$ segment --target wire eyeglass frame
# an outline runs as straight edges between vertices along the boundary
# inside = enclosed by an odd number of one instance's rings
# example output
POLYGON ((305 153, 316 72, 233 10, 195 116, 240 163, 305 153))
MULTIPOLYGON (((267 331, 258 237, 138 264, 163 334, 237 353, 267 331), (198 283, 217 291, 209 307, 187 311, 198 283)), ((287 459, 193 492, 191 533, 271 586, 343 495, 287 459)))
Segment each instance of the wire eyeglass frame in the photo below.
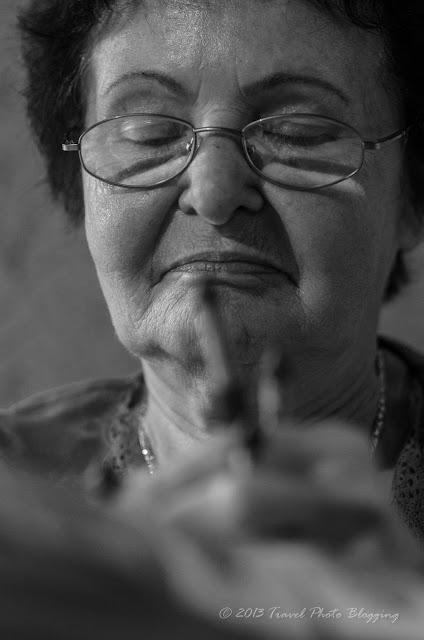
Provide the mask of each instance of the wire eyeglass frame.
POLYGON ((386 136, 372 140, 363 139, 361 135, 354 127, 336 119, 310 113, 302 113, 274 115, 259 119, 249 123, 241 130, 225 127, 212 126, 196 128, 189 122, 179 118, 158 113, 140 112, 113 116, 97 122, 86 129, 79 137, 78 143, 67 139, 62 145, 62 150, 66 152, 78 152, 81 164, 85 171, 90 175, 104 183, 126 189, 149 190, 164 186, 179 177, 193 162, 201 143, 198 135, 214 133, 241 140, 244 157, 251 169, 265 181, 283 188, 298 191, 315 191, 333 186, 347 180, 357 174, 363 166, 366 151, 376 151, 386 145, 406 138, 409 132, 410 127, 398 130, 386 136), (290 121, 294 118, 306 118, 340 126, 354 134, 361 143, 362 153, 361 161, 358 167, 353 170, 349 174, 327 184, 316 186, 303 186, 288 184, 282 181, 271 178, 259 169, 252 160, 246 138, 246 134, 251 128, 271 121, 285 118, 290 121), (150 186, 128 185, 115 182, 99 176, 89 169, 84 161, 82 150, 82 144, 86 135, 96 128, 107 123, 122 119, 135 117, 157 118, 177 123, 185 126, 191 130, 193 135, 185 164, 177 173, 150 186))

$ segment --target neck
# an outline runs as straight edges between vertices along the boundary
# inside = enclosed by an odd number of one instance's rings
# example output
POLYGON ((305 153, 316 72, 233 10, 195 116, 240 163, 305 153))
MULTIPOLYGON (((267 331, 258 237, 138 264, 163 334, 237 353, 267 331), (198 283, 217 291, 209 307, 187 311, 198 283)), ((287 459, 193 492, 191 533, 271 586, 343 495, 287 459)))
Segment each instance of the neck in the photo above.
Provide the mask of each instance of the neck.
MULTIPOLYGON (((328 419, 339 419, 354 424, 368 435, 376 416, 379 394, 379 382, 375 373, 375 354, 370 354, 369 358, 358 363, 344 358, 337 364, 322 364, 314 369, 310 361, 300 362, 290 371, 290 379, 280 381, 281 405, 284 409, 284 414, 302 422, 315 423, 328 419)), ((168 362, 154 363, 142 362, 148 392, 147 409, 142 423, 148 435, 159 464, 165 463, 194 449, 211 435, 206 416, 212 408, 216 390, 205 374, 191 375, 180 367, 168 362)), ((247 397, 255 398, 257 370, 243 368, 242 378, 252 390, 247 397)), ((251 411, 256 412, 256 402, 252 401, 251 411)))
POLYGON ((204 413, 204 403, 198 392, 201 387, 200 381, 195 377, 187 376, 186 372, 178 367, 171 367, 169 363, 159 366, 143 362, 143 369, 147 391, 147 409, 143 419, 143 426, 150 440, 158 462, 162 463, 192 450, 207 439, 209 435, 204 413))
POLYGON ((358 369, 356 375, 340 376, 340 383, 337 385, 337 378, 326 383, 316 385, 309 398, 305 392, 302 399, 293 414, 296 418, 311 423, 319 422, 330 419, 336 419, 354 424, 365 433, 370 433, 377 411, 380 392, 380 384, 376 375, 374 359, 368 363, 364 363, 362 368, 358 369))

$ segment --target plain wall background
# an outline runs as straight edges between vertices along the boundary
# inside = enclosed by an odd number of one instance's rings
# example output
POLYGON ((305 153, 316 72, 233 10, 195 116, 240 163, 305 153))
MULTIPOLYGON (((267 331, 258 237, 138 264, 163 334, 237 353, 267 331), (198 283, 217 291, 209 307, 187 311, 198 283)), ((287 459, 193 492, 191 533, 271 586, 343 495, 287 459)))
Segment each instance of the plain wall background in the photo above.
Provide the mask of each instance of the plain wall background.
POLYGON ((34 392, 71 381, 96 376, 117 376, 136 370, 139 363, 127 354, 114 335, 86 245, 83 231, 70 231, 62 213, 50 200, 44 182, 44 169, 32 142, 25 118, 23 100, 20 94, 23 86, 23 74, 19 64, 19 49, 14 23, 18 2, 11 0, 0 0, 0 305, 0 407, 34 392))
MULTIPOLYGON (((14 0, 0 0, 0 310, 0 406, 5 406, 16 400, 46 388, 90 377, 123 375, 138 369, 138 363, 124 351, 114 335, 82 232, 70 232, 60 211, 49 199, 44 180, 43 166, 31 140, 25 118, 22 98, 23 76, 19 63, 18 43, 14 23, 18 3, 14 0)), ((396 336, 424 350, 424 250, 420 250, 413 259, 415 272, 423 276, 394 304, 383 312, 382 327, 385 333, 396 336)))

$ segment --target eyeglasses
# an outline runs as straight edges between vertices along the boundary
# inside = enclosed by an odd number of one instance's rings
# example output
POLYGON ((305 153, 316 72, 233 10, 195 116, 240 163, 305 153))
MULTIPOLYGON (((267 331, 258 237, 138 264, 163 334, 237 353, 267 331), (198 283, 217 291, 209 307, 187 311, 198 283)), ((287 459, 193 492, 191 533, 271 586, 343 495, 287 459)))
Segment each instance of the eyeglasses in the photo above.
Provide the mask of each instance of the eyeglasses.
POLYGON ((62 146, 63 151, 78 151, 83 168, 91 175, 108 184, 131 189, 151 189, 167 184, 186 170, 195 157, 200 145, 200 135, 218 135, 238 139, 246 159, 251 168, 266 181, 285 188, 303 191, 311 191, 334 185, 348 179, 360 171, 364 161, 365 151, 378 150, 384 145, 406 137, 408 129, 399 130, 388 136, 373 141, 363 140, 359 132, 349 125, 327 117, 309 114, 280 115, 263 118, 246 125, 242 130, 220 127, 194 128, 189 122, 176 118, 157 114, 139 113, 118 116, 99 122, 86 130, 80 137, 78 143, 66 141, 62 146))

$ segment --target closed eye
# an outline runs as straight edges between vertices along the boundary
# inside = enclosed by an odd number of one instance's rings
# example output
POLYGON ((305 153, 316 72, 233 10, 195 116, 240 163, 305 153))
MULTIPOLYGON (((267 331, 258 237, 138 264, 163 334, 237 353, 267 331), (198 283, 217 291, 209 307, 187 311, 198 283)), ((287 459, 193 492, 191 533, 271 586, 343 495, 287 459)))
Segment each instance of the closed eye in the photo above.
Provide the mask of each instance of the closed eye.
POLYGON ((279 144, 283 146, 296 146, 306 148, 319 146, 337 140, 331 134, 325 133, 315 136, 309 136, 289 135, 272 132, 268 132, 264 131, 263 134, 266 139, 275 144, 279 144))
POLYGON ((183 139, 179 136, 171 137, 167 136, 167 137, 148 138, 142 139, 124 138, 124 141, 138 146, 151 147, 153 148, 158 147, 162 147, 169 146, 179 142, 183 139))

